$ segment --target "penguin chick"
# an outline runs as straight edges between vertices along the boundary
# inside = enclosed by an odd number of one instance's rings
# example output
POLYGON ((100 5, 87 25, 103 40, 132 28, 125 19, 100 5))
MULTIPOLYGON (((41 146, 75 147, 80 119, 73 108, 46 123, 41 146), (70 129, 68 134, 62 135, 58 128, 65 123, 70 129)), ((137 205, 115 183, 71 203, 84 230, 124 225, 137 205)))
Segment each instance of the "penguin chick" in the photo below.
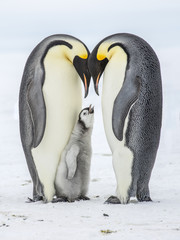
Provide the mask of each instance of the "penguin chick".
POLYGON ((76 200, 89 200, 89 198, 85 196, 88 190, 89 181, 90 175, 90 167, 92 151, 91 146, 91 138, 93 126, 94 118, 94 107, 89 106, 89 107, 82 110, 79 115, 79 119, 73 130, 68 143, 64 149, 62 153, 60 162, 57 171, 55 181, 55 186, 57 199, 52 202, 67 201, 72 202, 76 200))

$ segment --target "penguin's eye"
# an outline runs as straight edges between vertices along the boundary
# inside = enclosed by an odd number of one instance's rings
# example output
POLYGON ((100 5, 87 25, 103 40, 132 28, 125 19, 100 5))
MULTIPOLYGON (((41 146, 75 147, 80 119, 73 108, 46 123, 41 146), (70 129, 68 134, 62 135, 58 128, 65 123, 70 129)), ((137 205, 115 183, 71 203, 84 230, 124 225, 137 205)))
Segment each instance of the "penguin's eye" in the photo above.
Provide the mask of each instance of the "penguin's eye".
POLYGON ((87 112, 83 112, 84 117, 86 114, 87 116, 87 112))

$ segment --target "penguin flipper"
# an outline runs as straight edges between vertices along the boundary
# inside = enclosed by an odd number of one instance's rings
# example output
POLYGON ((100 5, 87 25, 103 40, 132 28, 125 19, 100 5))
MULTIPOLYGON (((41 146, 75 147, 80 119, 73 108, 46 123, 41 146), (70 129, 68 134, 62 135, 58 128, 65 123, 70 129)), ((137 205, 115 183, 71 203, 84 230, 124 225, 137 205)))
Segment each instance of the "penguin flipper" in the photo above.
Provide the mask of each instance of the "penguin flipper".
POLYGON ((33 124, 33 146, 34 148, 38 146, 42 139, 44 133, 46 120, 46 113, 45 104, 43 96, 42 87, 42 83, 44 79, 44 72, 42 68, 38 67, 36 67, 34 75, 30 82, 28 86, 27 97, 28 105, 30 110, 32 122, 33 124))
POLYGON ((76 144, 73 144, 70 149, 67 153, 66 157, 66 161, 68 172, 67 179, 70 180, 74 177, 77 167, 77 157, 79 153, 80 149, 79 148, 76 144))
POLYGON ((125 80, 121 89, 116 98, 114 102, 112 117, 112 125, 113 131, 117 139, 121 141, 123 140, 123 132, 125 120, 130 109, 134 103, 135 103, 138 98, 139 91, 140 87, 140 79, 139 77, 135 77, 135 79, 132 79, 131 75, 129 73, 129 77, 127 73, 125 80))

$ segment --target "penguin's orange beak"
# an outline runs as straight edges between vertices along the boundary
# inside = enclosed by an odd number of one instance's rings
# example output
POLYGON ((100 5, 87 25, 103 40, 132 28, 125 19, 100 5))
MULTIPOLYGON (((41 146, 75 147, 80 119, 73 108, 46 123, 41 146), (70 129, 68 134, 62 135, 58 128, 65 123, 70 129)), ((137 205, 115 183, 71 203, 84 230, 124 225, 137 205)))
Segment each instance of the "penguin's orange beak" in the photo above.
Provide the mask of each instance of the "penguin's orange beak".
POLYGON ((88 88, 86 75, 83 73, 84 81, 85 95, 86 98, 88 94, 88 88))
POLYGON ((99 73, 96 80, 95 86, 95 90, 97 94, 98 96, 99 94, 99 89, 98 88, 100 76, 102 74, 99 73))
POLYGON ((100 61, 96 58, 96 54, 93 53, 93 51, 90 55, 90 56, 88 60, 88 67, 91 75, 93 79, 95 91, 98 96, 99 94, 99 92, 98 87, 100 78, 108 62, 108 59, 106 58, 100 61))

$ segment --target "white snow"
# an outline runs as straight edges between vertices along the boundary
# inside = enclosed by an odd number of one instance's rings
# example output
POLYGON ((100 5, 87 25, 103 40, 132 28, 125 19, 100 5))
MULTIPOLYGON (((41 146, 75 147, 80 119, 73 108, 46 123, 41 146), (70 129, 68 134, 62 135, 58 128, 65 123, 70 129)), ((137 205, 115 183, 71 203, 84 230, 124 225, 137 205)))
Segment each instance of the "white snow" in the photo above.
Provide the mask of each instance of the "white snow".
POLYGON ((1 53, 0 58, 0 169, 0 239, 7 240, 32 240, 36 239, 51 240, 68 240, 72 239, 77 240, 91 239, 96 240, 106 239, 111 240, 127 240, 131 239, 150 240, 180 240, 180 127, 180 109, 179 105, 180 99, 180 88, 179 79, 180 73, 179 60, 178 56, 180 53, 180 48, 171 48, 169 49, 155 49, 161 61, 164 95, 164 105, 163 124, 161 142, 155 165, 153 171, 150 184, 151 196, 154 202, 148 203, 138 203, 133 201, 127 205, 105 205, 104 202, 110 195, 115 194, 116 187, 115 176, 113 170, 110 151, 104 133, 101 112, 100 97, 96 96, 93 90, 93 84, 91 83, 90 95, 84 102, 84 106, 95 105, 95 123, 92 140, 93 144, 93 152, 89 193, 90 201, 83 201, 72 203, 43 204, 42 202, 32 203, 26 203, 27 197, 32 197, 32 184, 20 142, 17 115, 17 104, 20 82, 25 62, 29 53, 1 53), (107 230, 113 231, 110 233, 102 233, 107 230))

